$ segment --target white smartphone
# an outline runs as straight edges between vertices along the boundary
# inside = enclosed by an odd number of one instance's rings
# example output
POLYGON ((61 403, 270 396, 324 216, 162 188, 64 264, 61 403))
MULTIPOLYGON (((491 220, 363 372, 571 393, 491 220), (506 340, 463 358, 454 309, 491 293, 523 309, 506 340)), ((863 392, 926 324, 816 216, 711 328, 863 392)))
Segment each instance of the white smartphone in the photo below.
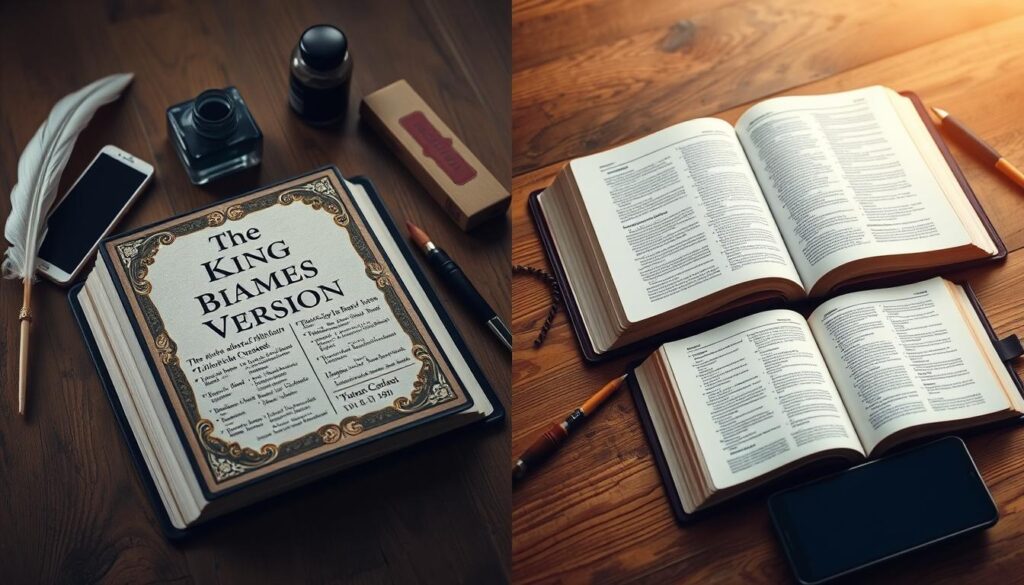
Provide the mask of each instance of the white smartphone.
POLYGON ((50 280, 63 285, 74 279, 95 251, 100 241, 105 238, 150 181, 154 171, 151 165, 112 145, 103 147, 51 213, 48 219, 48 229, 41 246, 38 258, 38 270, 50 280))

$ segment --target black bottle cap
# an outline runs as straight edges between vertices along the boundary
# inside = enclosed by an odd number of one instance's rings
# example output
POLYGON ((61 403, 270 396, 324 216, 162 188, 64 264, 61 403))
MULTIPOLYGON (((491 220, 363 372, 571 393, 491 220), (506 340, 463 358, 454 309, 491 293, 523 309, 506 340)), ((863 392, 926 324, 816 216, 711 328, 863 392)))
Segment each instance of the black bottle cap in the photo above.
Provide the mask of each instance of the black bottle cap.
POLYGON ((309 28, 302 34, 299 45, 300 54, 303 61, 314 70, 323 71, 329 71, 339 66, 344 60, 347 50, 347 38, 341 30, 331 25, 316 25, 309 28))

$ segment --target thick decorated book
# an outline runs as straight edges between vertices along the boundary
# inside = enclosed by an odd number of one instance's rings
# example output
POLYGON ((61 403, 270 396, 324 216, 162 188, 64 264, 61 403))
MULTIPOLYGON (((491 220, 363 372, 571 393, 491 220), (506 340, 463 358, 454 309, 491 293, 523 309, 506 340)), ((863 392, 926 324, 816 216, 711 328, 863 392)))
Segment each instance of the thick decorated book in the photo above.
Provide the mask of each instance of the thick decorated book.
POLYGON ((924 437, 1018 419, 1024 414, 1021 382, 1009 361, 1022 354, 1017 336, 997 340, 970 289, 938 277, 914 284, 843 294, 823 303, 807 316, 785 309, 756 313, 699 334, 664 344, 632 371, 629 382, 667 492, 678 518, 684 522, 707 509, 767 483, 826 464, 851 465, 924 437))
POLYGON ((780 97, 766 100, 746 110, 735 125, 711 117, 678 124, 617 148, 571 161, 560 171, 553 185, 531 197, 531 207, 586 358, 602 360, 637 343, 676 337, 763 308, 872 285, 912 281, 1006 256, 1005 248, 917 97, 877 86, 829 95, 780 97))
POLYGON ((105 240, 94 269, 71 299, 132 450, 173 532, 396 449, 460 427, 502 416, 500 405, 442 307, 437 302, 367 180, 347 181, 332 167, 105 240))

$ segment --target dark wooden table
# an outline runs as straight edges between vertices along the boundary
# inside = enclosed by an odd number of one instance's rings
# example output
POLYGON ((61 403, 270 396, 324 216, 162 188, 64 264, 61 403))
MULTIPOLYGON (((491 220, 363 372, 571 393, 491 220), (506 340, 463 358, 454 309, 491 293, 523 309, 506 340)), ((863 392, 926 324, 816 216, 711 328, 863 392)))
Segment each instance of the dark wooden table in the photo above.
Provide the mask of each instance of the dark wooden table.
MULTIPOLYGON (((510 30, 508 5, 461 0, 200 2, 183 0, 68 2, 2 2, 0 16, 0 217, 7 218, 19 154, 57 99, 102 75, 132 70, 137 77, 123 99, 100 111, 80 140, 64 176, 66 187, 104 143, 115 144, 155 165, 155 182, 119 227, 136 227, 327 163, 373 179, 398 223, 411 218, 426 228, 471 275, 485 297, 506 317, 509 313, 508 221, 499 219, 468 235, 457 229, 356 114, 359 97, 402 77, 408 80, 501 181, 510 180, 510 30), (238 86, 264 133, 264 160, 257 173, 198 188, 191 186, 168 140, 164 109, 209 87, 238 86), (349 118, 341 129, 310 129, 287 106, 287 60, 304 28, 322 22, 337 24, 349 34, 355 69, 349 118)), ((0 583, 492 583, 503 582, 509 555, 508 425, 456 433, 323 481, 219 521, 183 543, 170 543, 163 538, 66 302, 65 290, 44 282, 35 288, 28 419, 19 418, 16 408, 19 283, 5 280, 0 287, 0 583)), ((508 353, 442 289, 437 289, 504 403, 509 403, 508 353)))
MULTIPOLYGON (((564 162, 692 118, 717 114, 731 122, 755 101, 783 93, 823 93, 877 84, 918 92, 926 103, 952 111, 1018 165, 1024 164, 1024 43, 1024 3, 1009 0, 961 1, 824 2, 820 0, 644 0, 516 0, 513 4, 513 261, 540 267, 547 265, 525 206, 529 192, 547 186, 564 162)), ((632 582, 773 583, 791 581, 762 499, 725 506, 702 522, 682 528, 673 519, 630 397, 625 392, 615 398, 543 469, 513 492, 513 581, 525 583, 632 582)), ((881 568, 866 577, 873 582, 1006 583, 1024 579, 1024 426, 977 435, 967 442, 1001 510, 1000 523, 982 535, 881 568)), ((594 367, 583 363, 565 317, 560 315, 544 347, 535 351, 530 344, 548 309, 547 291, 537 283, 516 279, 513 294, 513 328, 516 334, 513 375, 513 451, 519 453, 546 423, 575 407, 644 352, 594 367)), ((973 285, 998 334, 1024 333, 1024 192, 956 147, 953 152, 1010 250, 1006 264, 961 275, 973 285)))

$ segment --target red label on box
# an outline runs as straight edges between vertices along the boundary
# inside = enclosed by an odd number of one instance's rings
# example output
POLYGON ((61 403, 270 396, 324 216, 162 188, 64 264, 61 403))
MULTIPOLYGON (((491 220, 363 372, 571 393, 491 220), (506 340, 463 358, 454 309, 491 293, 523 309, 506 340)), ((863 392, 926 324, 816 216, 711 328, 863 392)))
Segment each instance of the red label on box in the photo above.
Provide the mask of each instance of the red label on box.
POLYGON ((414 139, 421 147, 425 156, 432 159, 456 185, 463 185, 475 177, 478 173, 454 148, 452 139, 443 136, 422 111, 417 110, 400 118, 399 123, 414 139))

